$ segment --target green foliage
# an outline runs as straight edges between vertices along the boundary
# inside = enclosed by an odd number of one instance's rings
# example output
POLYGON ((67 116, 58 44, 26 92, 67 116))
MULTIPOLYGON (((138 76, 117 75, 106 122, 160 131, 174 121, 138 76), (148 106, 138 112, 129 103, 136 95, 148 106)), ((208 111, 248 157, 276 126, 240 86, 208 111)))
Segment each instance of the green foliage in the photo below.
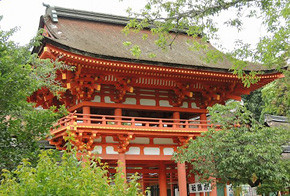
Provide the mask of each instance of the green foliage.
POLYGON ((81 158, 74 152, 63 152, 62 156, 56 155, 56 151, 41 151, 36 167, 32 167, 30 163, 26 160, 23 160, 22 164, 18 166, 16 170, 12 171, 5 170, 3 174, 4 178, 0 186, 0 195, 6 196, 11 195, 78 195, 97 195, 101 196, 114 195, 126 195, 130 196, 141 195, 138 182, 137 183, 138 177, 136 176, 132 177, 129 183, 125 183, 120 172, 116 173, 113 179, 108 177, 108 165, 101 163, 100 159, 91 160, 87 157, 83 157, 83 161, 79 161, 77 157, 81 158))
POLYGON ((252 92, 248 95, 243 95, 243 99, 248 110, 249 110, 253 113, 253 117, 258 121, 263 122, 264 120, 264 115, 267 114, 290 117, 290 90, 289 71, 285 69, 284 73, 285 77, 277 80, 269 84, 262 88, 252 92))
POLYGON ((128 46, 132 45, 132 43, 128 41, 123 43, 124 46, 128 46))
POLYGON ((252 114, 254 119, 258 121, 262 122, 264 119, 261 119, 262 121, 260 121, 261 114, 262 110, 264 106, 264 101, 262 99, 262 95, 261 90, 263 89, 259 89, 252 92, 248 95, 243 95, 242 98, 244 102, 246 107, 252 114))
MULTIPOLYGON (((177 32, 176 37, 181 33, 186 33, 194 38, 202 37, 203 43, 198 44, 194 43, 190 46, 191 51, 201 50, 207 54, 204 60, 208 62, 213 61, 221 60, 220 55, 216 54, 206 48, 206 41, 218 39, 217 30, 222 27, 217 27, 216 20, 219 15, 229 10, 236 15, 236 18, 231 18, 224 22, 224 25, 242 30, 244 22, 243 20, 249 18, 261 18, 268 34, 260 38, 260 42, 255 46, 250 46, 249 44, 238 41, 235 49, 229 53, 228 58, 233 64, 234 73, 238 75, 243 81, 248 88, 250 84, 257 82, 256 73, 247 73, 242 70, 249 65, 244 61, 250 61, 274 68, 279 69, 286 66, 289 61, 289 47, 290 23, 289 18, 290 2, 287 0, 264 0, 260 1, 250 0, 203 0, 199 1, 183 0, 165 1, 167 0, 148 0, 143 9, 138 12, 133 12, 132 9, 128 9, 129 15, 134 18, 124 29, 124 33, 137 32, 145 28, 150 28, 152 34, 156 36, 155 44, 161 49, 166 51, 171 48, 173 43, 176 38, 174 34, 170 34, 170 32, 177 32)), ((140 50, 137 55, 140 56, 139 52, 145 52, 140 50)), ((153 51, 144 51, 147 53, 153 51)))
POLYGON ((290 74, 289 70, 288 70, 284 72, 285 77, 275 81, 269 84, 263 88, 262 93, 262 98, 265 103, 265 105, 263 108, 262 113, 262 117, 266 114, 270 114, 284 116, 290 117, 290 81, 289 76, 290 78, 290 74))
POLYGON ((130 50, 133 56, 134 56, 138 58, 139 58, 139 57, 141 54, 141 50, 139 46, 138 45, 134 45, 130 50))
POLYGON ((257 186, 261 183, 276 184, 283 188, 289 186, 289 167, 286 160, 282 159, 283 145, 287 144, 290 140, 289 130, 285 130, 278 128, 272 128, 266 127, 260 124, 253 118, 251 113, 243 106, 236 102, 232 102, 226 106, 216 105, 209 109, 212 124, 219 124, 218 130, 212 129, 196 139, 190 141, 186 148, 180 148, 178 153, 174 155, 177 160, 190 162, 192 164, 193 172, 199 174, 202 180, 207 180, 211 177, 219 179, 223 183, 229 182, 236 185, 248 184, 253 187, 257 186))
POLYGON ((7 32, 0 29, 0 161, 0 171, 4 168, 9 170, 16 167, 24 157, 29 157, 33 164, 37 156, 39 149, 37 141, 45 136, 51 125, 51 124, 63 114, 62 112, 55 113, 53 108, 50 110, 37 110, 33 108, 33 104, 27 102, 27 98, 38 89, 44 87, 51 89, 54 92, 58 91, 62 89, 58 83, 54 80, 57 69, 66 69, 66 66, 58 62, 51 62, 51 60, 41 60, 37 58, 37 55, 31 55, 29 50, 30 46, 21 47, 8 39, 16 29, 7 32))

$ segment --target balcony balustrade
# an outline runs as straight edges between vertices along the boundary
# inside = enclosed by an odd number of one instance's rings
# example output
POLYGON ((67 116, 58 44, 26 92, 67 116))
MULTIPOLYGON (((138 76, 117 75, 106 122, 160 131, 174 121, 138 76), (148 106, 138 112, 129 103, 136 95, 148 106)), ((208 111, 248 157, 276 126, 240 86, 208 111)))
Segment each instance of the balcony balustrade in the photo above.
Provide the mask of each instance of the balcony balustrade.
POLYGON ((201 132, 206 131, 214 125, 209 123, 211 122, 207 120, 196 120, 174 119, 156 118, 138 117, 124 116, 104 115, 86 114, 72 113, 67 116, 59 120, 54 126, 51 131, 52 134, 56 134, 65 127, 72 125, 76 125, 82 127, 90 127, 96 129, 100 129, 105 128, 115 130, 113 129, 134 130, 142 130, 146 129, 148 131, 152 130, 156 131, 165 132, 189 132, 187 133, 194 132, 201 132))

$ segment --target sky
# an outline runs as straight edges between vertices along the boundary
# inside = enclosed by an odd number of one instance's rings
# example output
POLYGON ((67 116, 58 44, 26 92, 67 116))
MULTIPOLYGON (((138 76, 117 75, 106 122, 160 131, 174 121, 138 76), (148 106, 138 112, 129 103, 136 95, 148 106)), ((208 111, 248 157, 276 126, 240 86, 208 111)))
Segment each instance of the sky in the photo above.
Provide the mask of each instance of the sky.
MULTIPOLYGON (((3 30, 8 30, 14 27, 19 27, 19 29, 11 39, 21 45, 25 45, 35 36, 38 29, 39 21, 40 16, 45 13, 45 8, 42 4, 44 3, 52 6, 56 6, 74 9, 90 11, 123 16, 127 16, 126 10, 129 6, 134 10, 140 10, 146 1, 144 0, 68 0, 0 0, 0 13, 3 17, 2 21, 0 21, 0 28, 3 30)), ((218 21, 220 25, 219 35, 220 39, 219 44, 221 44, 225 50, 229 50, 233 49, 235 40, 240 39, 247 43, 255 44, 259 41, 259 37, 263 34, 263 29, 261 25, 261 21, 257 19, 246 20, 244 28, 241 32, 223 26, 221 22, 218 21)), ((222 19, 233 17, 233 13, 229 12, 221 16, 222 19)))

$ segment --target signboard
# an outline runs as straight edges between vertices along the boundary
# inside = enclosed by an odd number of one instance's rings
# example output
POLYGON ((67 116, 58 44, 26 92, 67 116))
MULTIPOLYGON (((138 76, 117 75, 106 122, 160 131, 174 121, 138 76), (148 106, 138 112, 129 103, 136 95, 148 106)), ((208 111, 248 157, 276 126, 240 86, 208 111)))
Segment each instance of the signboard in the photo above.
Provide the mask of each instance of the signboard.
POLYGON ((207 192, 211 192, 211 184, 207 183, 206 184, 198 183, 192 183, 194 184, 189 184, 189 193, 194 193, 207 192))
POLYGON ((227 193, 226 192, 227 196, 234 196, 234 194, 233 190, 232 185, 226 185, 226 189, 227 193))

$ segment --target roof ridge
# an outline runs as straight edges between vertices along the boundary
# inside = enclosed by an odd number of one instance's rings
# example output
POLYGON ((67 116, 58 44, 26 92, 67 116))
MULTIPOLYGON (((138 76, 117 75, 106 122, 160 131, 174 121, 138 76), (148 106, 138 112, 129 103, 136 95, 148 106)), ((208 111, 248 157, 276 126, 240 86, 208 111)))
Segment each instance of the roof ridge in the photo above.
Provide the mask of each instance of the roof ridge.
POLYGON ((133 19, 128 17, 116 15, 101 13, 94 12, 82 10, 72 9, 55 6, 51 6, 47 4, 42 4, 46 7, 46 11, 45 14, 49 16, 52 20, 53 22, 57 23, 58 21, 58 16, 69 18, 73 18, 76 19, 93 21, 110 23, 122 25, 127 25, 130 20, 133 19))

